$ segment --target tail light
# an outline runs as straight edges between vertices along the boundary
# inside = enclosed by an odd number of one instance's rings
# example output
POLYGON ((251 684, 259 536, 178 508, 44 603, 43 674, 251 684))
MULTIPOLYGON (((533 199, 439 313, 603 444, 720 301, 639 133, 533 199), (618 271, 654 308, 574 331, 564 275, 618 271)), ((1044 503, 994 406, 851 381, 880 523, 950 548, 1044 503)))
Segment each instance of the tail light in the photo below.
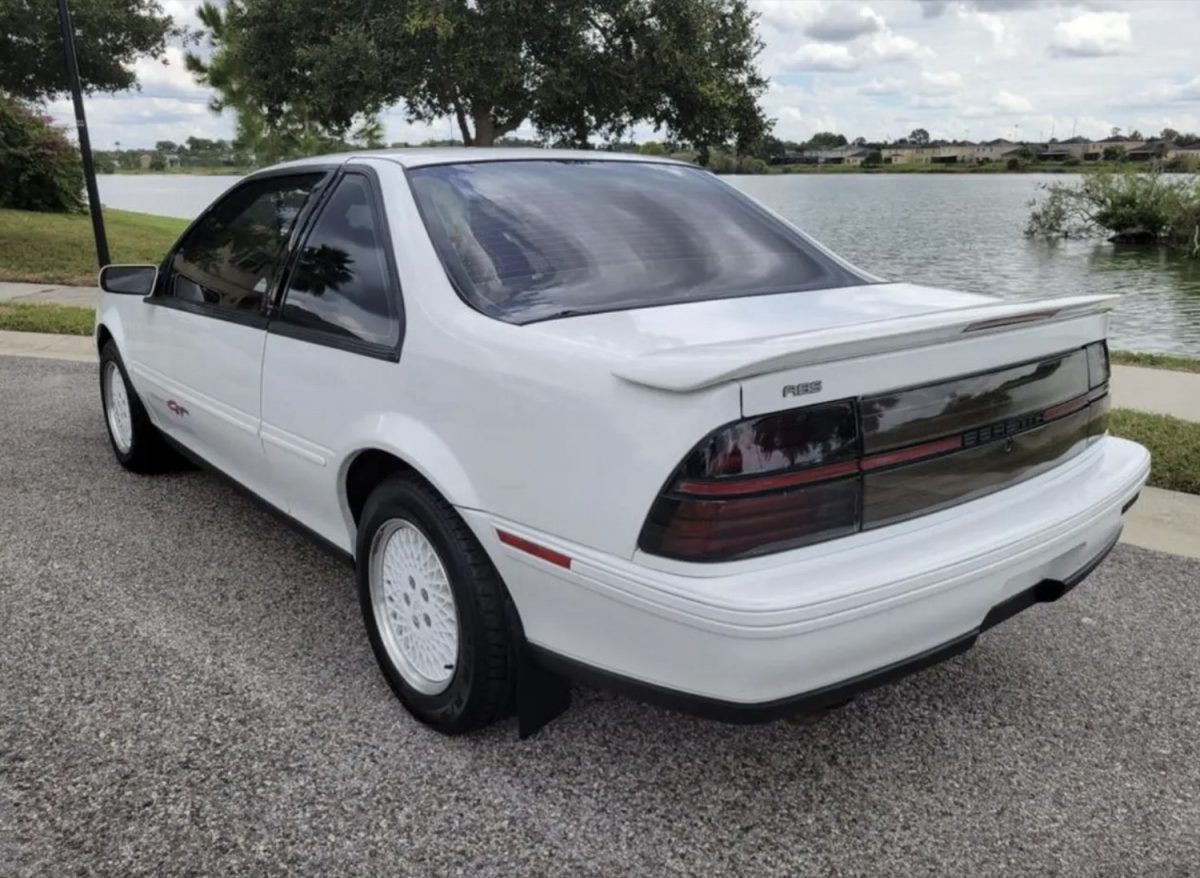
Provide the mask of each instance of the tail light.
POLYGON ((687 454, 656 499, 640 534, 639 548, 655 555, 702 562, 732 560, 792 549, 892 523, 972 499, 1044 471, 1106 433, 1109 402, 1107 344, 1099 341, 1083 350, 995 373, 1002 394, 976 375, 874 397, 828 403, 737 421, 714 430, 687 454), (996 409, 1000 398, 1013 402, 1024 380, 1045 382, 1042 394, 1055 394, 1043 401, 1029 394, 1025 410, 996 409), (907 399, 921 415, 889 418, 879 416, 882 410, 907 399))
POLYGON ((857 531, 860 502, 858 416, 853 400, 778 413, 730 424, 713 431, 689 453, 653 506, 639 542, 644 551, 666 556, 701 561, 723 560, 785 550, 857 531))

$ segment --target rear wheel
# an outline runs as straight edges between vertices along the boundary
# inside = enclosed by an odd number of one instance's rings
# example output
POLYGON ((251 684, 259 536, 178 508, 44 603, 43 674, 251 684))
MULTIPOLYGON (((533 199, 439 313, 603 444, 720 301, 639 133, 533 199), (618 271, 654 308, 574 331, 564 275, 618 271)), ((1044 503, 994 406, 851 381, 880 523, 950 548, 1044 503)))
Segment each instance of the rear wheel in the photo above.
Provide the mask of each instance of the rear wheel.
POLYGON ((415 476, 394 476, 381 483, 368 498, 361 517, 357 545, 357 576, 361 608, 370 643, 383 674, 396 695, 418 719, 448 734, 460 733, 486 725, 510 711, 516 676, 516 641, 508 625, 507 593, 499 576, 477 540, 451 506, 426 483, 415 476))
POLYGON ((175 459, 150 419, 128 380, 123 363, 114 342, 109 341, 103 346, 100 357, 100 384, 102 403, 108 435, 116 458, 127 469, 141 473, 158 472, 168 467, 175 459))

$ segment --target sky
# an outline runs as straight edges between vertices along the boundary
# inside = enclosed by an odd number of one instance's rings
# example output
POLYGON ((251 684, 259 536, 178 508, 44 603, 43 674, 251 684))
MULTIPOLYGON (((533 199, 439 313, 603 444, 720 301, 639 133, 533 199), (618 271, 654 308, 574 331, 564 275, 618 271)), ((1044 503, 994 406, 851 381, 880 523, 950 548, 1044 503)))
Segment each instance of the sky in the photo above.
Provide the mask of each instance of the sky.
MULTIPOLYGON (((872 0, 751 0, 765 46, 758 63, 772 82, 762 101, 780 139, 803 141, 817 131, 832 131, 873 141, 897 139, 922 126, 935 138, 981 140, 997 138, 1037 140, 1108 136, 1114 127, 1150 135, 1166 127, 1200 132, 1200 0, 872 0)), ((94 148, 145 148, 160 140, 182 141, 187 137, 232 138, 233 118, 210 112, 208 90, 196 84, 183 67, 182 48, 173 45, 163 62, 144 59, 135 65, 142 90, 87 99, 86 109, 94 148)), ((407 123, 401 106, 383 114, 388 142, 455 137, 451 120, 432 125, 407 123)), ((199 0, 163 0, 164 9, 181 23, 195 26, 199 0)), ((68 98, 50 103, 51 114, 62 123, 74 122, 68 98)), ((636 129, 634 139, 655 139, 652 127, 636 129)))

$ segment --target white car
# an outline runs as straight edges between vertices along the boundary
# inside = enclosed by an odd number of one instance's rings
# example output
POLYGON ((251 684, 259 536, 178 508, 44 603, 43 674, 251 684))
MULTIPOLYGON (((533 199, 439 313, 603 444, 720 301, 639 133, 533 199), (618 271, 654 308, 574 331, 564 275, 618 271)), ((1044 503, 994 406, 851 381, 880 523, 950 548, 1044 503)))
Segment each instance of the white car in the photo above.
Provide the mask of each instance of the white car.
POLYGON ((309 158, 253 174, 236 184, 190 226, 160 266, 105 267, 97 323, 103 408, 117 460, 136 472, 162 469, 173 449, 210 465, 354 562, 367 635, 387 681, 415 717, 447 733, 473 729, 514 711, 527 735, 566 706, 569 679, 598 684, 700 715, 750 722, 820 709, 967 649, 982 631, 1033 603, 1059 598, 1110 551, 1148 474, 1149 453, 1106 432, 1109 370, 1105 338, 1111 299, 1096 295, 1025 303, 879 280, 850 265, 707 171, 667 160, 593 152, 433 149, 309 158))

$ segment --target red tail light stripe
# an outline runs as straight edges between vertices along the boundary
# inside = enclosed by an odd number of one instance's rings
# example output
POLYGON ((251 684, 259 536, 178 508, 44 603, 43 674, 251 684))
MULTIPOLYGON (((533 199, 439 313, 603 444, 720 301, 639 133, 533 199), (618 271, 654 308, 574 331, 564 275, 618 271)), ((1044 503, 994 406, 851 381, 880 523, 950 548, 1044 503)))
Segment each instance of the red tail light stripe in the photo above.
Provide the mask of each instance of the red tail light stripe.
POLYGON ((891 465, 908 462, 927 457, 959 449, 963 446, 962 436, 956 436, 917 445, 894 451, 877 454, 864 458, 861 462, 862 471, 868 471, 891 465))
POLYGON ((1086 407, 1089 402, 1089 394, 1085 393, 1077 397, 1047 409, 1043 413, 1043 418, 1047 421, 1063 417, 1078 411, 1086 407))
POLYGON ((501 542, 514 548, 566 569, 570 569, 572 561, 570 557, 505 531, 497 529, 497 534, 501 542))
POLYGON ((858 473, 858 461, 847 461, 790 473, 731 481, 713 482, 684 481, 679 484, 676 490, 681 493, 699 496, 710 496, 733 495, 785 488, 858 473))

